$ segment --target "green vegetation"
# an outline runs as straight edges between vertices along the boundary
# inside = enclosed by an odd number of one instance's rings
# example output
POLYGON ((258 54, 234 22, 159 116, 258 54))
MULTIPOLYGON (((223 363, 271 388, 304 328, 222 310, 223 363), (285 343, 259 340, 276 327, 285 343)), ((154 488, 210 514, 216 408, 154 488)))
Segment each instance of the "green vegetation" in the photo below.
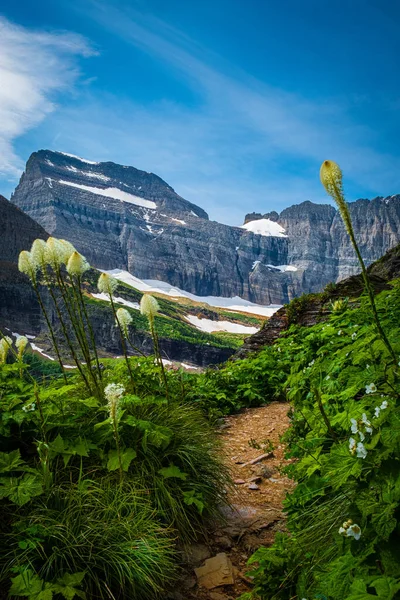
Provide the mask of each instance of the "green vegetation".
MULTIPOLYGON (((31 600, 50 600, 54 598, 158 598, 176 577, 176 539, 186 543, 204 532, 209 520, 219 516, 218 507, 224 503, 229 477, 219 455, 219 443, 199 407, 187 400, 183 373, 166 374, 159 359, 141 357, 122 360, 106 360, 100 365, 83 296, 82 276, 89 267, 84 259, 67 243, 51 239, 46 243, 35 243, 36 254, 23 251, 20 267, 30 278, 40 297, 40 281, 52 286, 52 299, 61 323, 65 346, 69 349, 77 370, 67 373, 60 358, 58 365, 40 360, 26 352, 28 340, 20 336, 14 344, 7 335, 0 338, 0 500, 2 515, 0 530, 0 581, 11 597, 27 597, 31 600)), ((116 308, 110 303, 107 310, 112 310, 123 341, 129 342, 131 320, 128 311, 116 308)), ((102 277, 98 287, 115 287, 115 281, 102 277)), ((146 301, 156 305, 155 299, 146 296, 146 301)), ((56 339, 49 320, 51 339, 56 339)))
MULTIPOLYGON (((106 359, 99 365, 83 300, 81 276, 86 263, 72 250, 68 259, 37 264, 27 252, 21 265, 39 292, 38 274, 61 287, 52 300, 65 304, 65 341, 80 368, 68 374, 61 364, 49 364, 26 352, 27 340, 0 339, 0 504, 3 516, 0 526, 0 580, 11 598, 26 597, 30 600, 153 598, 162 597, 176 575, 175 539, 190 541, 201 535, 224 501, 229 478, 219 456, 219 445, 209 423, 225 414, 277 400, 287 401, 291 425, 284 438, 291 461, 286 471, 298 484, 286 498, 287 532, 278 534, 272 547, 258 549, 249 561, 249 573, 254 584, 253 592, 242 595, 242 600, 400 600, 400 336, 400 279, 394 280, 375 296, 366 269, 362 269, 366 292, 359 297, 338 297, 336 288, 294 300, 287 308, 289 327, 273 346, 267 347, 254 356, 197 374, 163 370, 157 347, 161 318, 177 327, 178 319, 155 314, 157 302, 141 309, 144 315, 111 306, 123 339, 129 344, 132 318, 148 318, 157 357, 127 357, 123 360, 106 359), (312 314, 315 324, 304 328, 301 317, 312 314)), ((341 189, 341 173, 337 166, 328 164, 323 178, 339 206, 357 254, 350 218, 341 189)), ((271 441, 250 439, 252 448, 271 449, 271 441)))

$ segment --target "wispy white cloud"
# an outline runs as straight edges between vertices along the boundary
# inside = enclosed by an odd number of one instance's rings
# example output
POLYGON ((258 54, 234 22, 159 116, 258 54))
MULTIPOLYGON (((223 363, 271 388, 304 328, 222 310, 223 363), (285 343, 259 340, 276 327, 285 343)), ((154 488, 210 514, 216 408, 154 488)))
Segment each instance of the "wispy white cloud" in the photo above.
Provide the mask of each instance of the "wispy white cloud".
POLYGON ((74 58, 78 56, 88 57, 95 52, 86 40, 78 35, 66 32, 33 31, 14 24, 0 15, 0 172, 7 176, 15 177, 21 173, 22 162, 15 152, 13 144, 17 138, 39 124, 46 116, 54 110, 54 99, 57 92, 69 90, 80 75, 74 58))

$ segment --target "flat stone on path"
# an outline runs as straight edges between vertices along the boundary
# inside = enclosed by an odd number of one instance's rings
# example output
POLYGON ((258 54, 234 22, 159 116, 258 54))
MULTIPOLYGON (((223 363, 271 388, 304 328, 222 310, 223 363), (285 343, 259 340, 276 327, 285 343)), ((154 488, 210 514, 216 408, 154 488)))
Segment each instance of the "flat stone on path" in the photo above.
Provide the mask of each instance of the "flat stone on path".
POLYGON ((198 579, 198 584, 208 589, 212 589, 221 586, 234 584, 233 570, 231 562, 226 553, 218 553, 216 556, 206 560, 203 566, 195 569, 195 573, 198 579))

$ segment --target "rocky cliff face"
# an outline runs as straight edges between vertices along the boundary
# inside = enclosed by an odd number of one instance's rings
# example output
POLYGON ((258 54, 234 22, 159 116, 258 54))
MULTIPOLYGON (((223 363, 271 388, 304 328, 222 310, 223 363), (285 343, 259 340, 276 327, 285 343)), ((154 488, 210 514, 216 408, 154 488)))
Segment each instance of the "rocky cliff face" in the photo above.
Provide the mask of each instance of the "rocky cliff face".
MULTIPOLYGON (((158 279, 198 295, 237 296, 262 304, 282 304, 304 292, 319 291, 328 281, 336 281, 358 271, 358 267, 346 233, 336 210, 331 205, 318 205, 307 202, 286 209, 279 215, 273 212, 266 215, 254 214, 246 216, 247 229, 227 226, 211 221, 203 210, 182 198, 167 184, 156 175, 112 163, 96 163, 60 153, 42 150, 31 155, 12 201, 53 235, 70 240, 98 269, 122 268, 143 279, 158 279), (266 227, 261 235, 252 231, 252 224, 261 218, 266 227), (278 236, 271 224, 279 223, 285 231, 278 236)), ((400 240, 400 195, 385 199, 360 200, 350 205, 355 227, 365 261, 370 264, 400 240)))

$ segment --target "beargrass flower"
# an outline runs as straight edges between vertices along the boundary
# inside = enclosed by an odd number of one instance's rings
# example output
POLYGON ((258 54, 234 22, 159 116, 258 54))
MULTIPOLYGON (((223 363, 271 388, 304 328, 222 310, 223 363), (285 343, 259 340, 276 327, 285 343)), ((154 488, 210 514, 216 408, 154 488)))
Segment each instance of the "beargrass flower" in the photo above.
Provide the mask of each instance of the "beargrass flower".
POLYGON ((70 255, 67 265, 67 271, 70 276, 74 276, 79 277, 90 268, 90 266, 86 259, 81 254, 75 251, 70 255))
POLYGON ((351 220, 347 203, 345 202, 342 181, 342 172, 338 164, 330 160, 325 160, 322 164, 320 170, 320 176, 321 182, 328 194, 335 200, 347 231, 350 232, 352 228, 351 225, 351 220))
POLYGON ((125 392, 124 386, 120 384, 111 383, 106 386, 104 390, 104 394, 107 401, 109 412, 110 418, 112 422, 115 422, 117 417, 117 412, 119 400, 121 399, 125 392))
POLYGON ((365 389, 367 394, 375 393, 377 390, 376 384, 372 383, 368 385, 366 385, 365 389))
POLYGON ((46 243, 45 256, 44 254, 46 263, 50 265, 56 271, 63 263, 65 254, 63 246, 61 242, 57 239, 53 237, 49 237, 46 243))
POLYGON ((133 320, 131 315, 127 310, 123 308, 119 308, 116 312, 116 318, 118 322, 125 337, 126 338, 128 338, 129 333, 128 329, 133 320))
POLYGON ((30 254, 31 254, 33 264, 38 270, 42 268, 46 263, 46 242, 41 239, 36 239, 32 244, 31 250, 30 254))
POLYGON ((6 336, 0 339, 0 364, 2 363, 6 363, 8 353, 12 345, 12 340, 10 337, 6 336))
POLYGON ((68 241, 63 239, 59 239, 61 256, 63 264, 67 265, 68 262, 73 253, 77 251, 76 250, 74 246, 68 241))
POLYGON ((106 273, 102 273, 99 277, 97 285, 99 292, 107 294, 111 296, 118 286, 118 281, 106 273))
POLYGON ((19 336, 16 341, 15 344, 18 350, 18 358, 21 360, 24 352, 29 342, 26 336, 19 336))
POLYGON ((141 314, 147 317, 149 321, 153 321, 155 316, 158 312, 160 308, 158 303, 156 299, 152 295, 148 294, 144 294, 141 299, 140 306, 140 310, 141 314))
POLYGON ((27 251, 21 251, 19 255, 18 264, 18 268, 20 272, 26 274, 32 281, 35 279, 36 271, 36 267, 32 259, 31 253, 27 251))

